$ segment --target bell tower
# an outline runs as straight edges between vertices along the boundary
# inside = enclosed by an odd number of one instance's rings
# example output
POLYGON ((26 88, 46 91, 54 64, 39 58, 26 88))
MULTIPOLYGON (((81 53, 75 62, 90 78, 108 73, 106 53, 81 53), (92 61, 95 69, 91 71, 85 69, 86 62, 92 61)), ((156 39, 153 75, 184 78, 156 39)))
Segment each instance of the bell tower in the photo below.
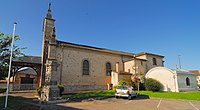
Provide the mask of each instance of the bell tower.
POLYGON ((58 77, 57 68, 59 65, 56 58, 56 53, 57 45, 55 31, 54 23, 55 21, 56 20, 52 19, 51 9, 50 9, 51 4, 49 4, 48 11, 45 18, 44 17, 43 30, 43 35, 42 52, 42 71, 41 86, 43 87, 41 97, 42 100, 47 101, 56 100, 59 96, 59 88, 57 87, 58 77))
MULTIPOLYGON (((42 58, 41 62, 42 61, 41 76, 40 82, 40 86, 44 86, 45 82, 45 78, 46 68, 45 66, 48 54, 48 44, 49 42, 52 38, 51 33, 52 35, 52 30, 55 30, 54 24, 55 20, 53 18, 52 20, 51 7, 51 3, 49 3, 48 8, 48 10, 43 22, 43 30, 42 28, 43 34, 42 49, 42 58)), ((55 36, 53 39, 55 40, 55 36)))

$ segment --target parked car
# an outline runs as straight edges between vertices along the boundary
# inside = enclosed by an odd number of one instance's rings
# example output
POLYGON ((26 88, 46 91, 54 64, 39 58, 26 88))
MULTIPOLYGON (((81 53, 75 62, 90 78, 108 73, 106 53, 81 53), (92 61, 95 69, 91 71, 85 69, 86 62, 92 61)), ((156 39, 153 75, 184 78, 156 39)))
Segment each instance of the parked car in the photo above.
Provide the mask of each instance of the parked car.
POLYGON ((137 92, 133 90, 133 88, 128 86, 122 85, 121 85, 117 87, 115 92, 115 96, 116 98, 123 97, 127 97, 130 101, 133 97, 137 97, 137 92))

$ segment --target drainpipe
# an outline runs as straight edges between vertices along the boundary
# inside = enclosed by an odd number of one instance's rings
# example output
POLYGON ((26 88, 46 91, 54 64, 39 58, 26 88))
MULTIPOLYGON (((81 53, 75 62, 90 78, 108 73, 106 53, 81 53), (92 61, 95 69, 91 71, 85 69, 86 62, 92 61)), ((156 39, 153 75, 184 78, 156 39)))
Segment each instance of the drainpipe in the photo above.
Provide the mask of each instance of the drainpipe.
POLYGON ((62 83, 62 71, 63 59, 64 54, 63 47, 62 45, 62 51, 60 61, 60 86, 62 83))
POLYGON ((124 73, 124 63, 123 56, 121 55, 122 67, 123 70, 122 70, 124 73))
POLYGON ((176 80, 174 79, 176 79, 175 75, 173 75, 174 81, 175 92, 179 92, 177 91, 176 90, 176 80))

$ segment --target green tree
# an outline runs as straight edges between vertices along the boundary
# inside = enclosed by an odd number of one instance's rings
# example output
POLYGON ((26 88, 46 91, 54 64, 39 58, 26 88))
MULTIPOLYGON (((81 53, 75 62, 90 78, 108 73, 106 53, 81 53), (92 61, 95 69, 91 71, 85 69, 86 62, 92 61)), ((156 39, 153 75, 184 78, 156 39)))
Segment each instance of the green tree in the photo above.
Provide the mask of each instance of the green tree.
POLYGON ((120 85, 125 85, 132 86, 132 82, 131 79, 122 79, 117 83, 120 85))
MULTIPOLYGON (((10 50, 12 39, 12 35, 4 35, 4 34, 0 32, 0 79, 5 79, 3 78, 7 77, 9 63, 10 53, 11 51, 10 50)), ((26 49, 24 48, 19 48, 18 46, 14 45, 13 50, 13 58, 17 58, 17 57, 25 55, 22 52, 23 49, 26 49)), ((15 36, 14 39, 16 41, 20 40, 20 37, 19 36, 15 36)))

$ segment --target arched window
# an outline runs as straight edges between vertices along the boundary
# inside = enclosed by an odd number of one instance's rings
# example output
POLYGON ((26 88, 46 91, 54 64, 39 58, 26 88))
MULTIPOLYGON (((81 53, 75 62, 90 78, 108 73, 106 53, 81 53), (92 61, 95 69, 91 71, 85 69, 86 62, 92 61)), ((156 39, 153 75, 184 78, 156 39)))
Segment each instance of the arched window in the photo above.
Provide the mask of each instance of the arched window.
POLYGON ((186 81, 186 85, 189 86, 190 86, 190 80, 187 76, 186 81))
POLYGON ((157 63, 156 58, 153 58, 153 65, 157 65, 157 63))
POLYGON ((89 75, 89 61, 88 60, 84 60, 83 63, 83 75, 89 75))
POLYGON ((111 76, 111 64, 110 63, 106 63, 106 74, 107 76, 111 76))

